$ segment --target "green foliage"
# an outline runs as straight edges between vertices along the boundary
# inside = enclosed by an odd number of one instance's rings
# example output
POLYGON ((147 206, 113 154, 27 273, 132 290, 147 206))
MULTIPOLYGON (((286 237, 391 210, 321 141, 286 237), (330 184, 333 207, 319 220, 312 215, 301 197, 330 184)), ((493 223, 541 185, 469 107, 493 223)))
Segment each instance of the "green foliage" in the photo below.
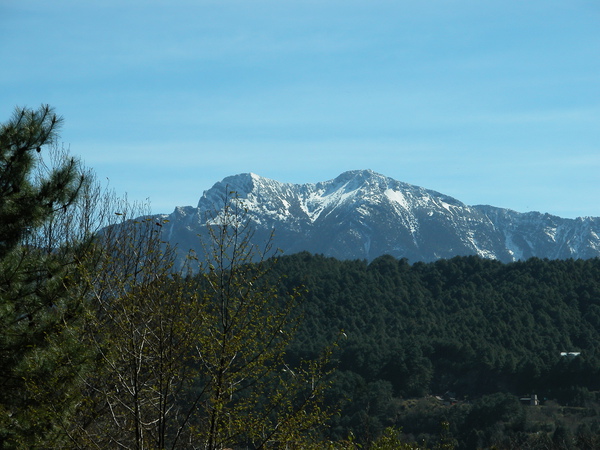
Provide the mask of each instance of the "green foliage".
POLYGON ((382 434, 370 447, 371 450, 408 450, 412 449, 417 448, 411 444, 403 443, 401 440, 401 432, 395 429, 390 427, 385 429, 382 434))
POLYGON ((72 158, 53 170, 44 179, 35 179, 35 169, 41 162, 41 149, 51 143, 55 137, 62 121, 49 106, 43 106, 36 110, 18 107, 10 120, 0 126, 0 216, 2 220, 0 224, 0 259, 2 259, 27 237, 44 224, 55 211, 68 206, 76 199, 82 181, 78 176, 78 162, 72 158))
POLYGON ((286 362, 283 357, 300 319, 297 310, 299 291, 284 291, 269 277, 270 267, 263 259, 268 250, 252 247, 244 209, 235 197, 225 199, 225 212, 213 220, 207 244, 207 265, 199 276, 174 272, 173 249, 160 240, 161 221, 148 216, 138 221, 130 220, 143 211, 102 193, 81 171, 76 160, 57 153, 42 154, 42 148, 52 142, 61 121, 48 106, 36 111, 18 109, 0 133, 0 448, 189 448, 219 449, 225 446, 301 448, 313 445, 330 412, 320 404, 328 384, 330 349, 309 361, 286 362))
POLYGON ((184 283, 170 272, 172 265, 172 251, 163 248, 158 231, 161 224, 150 217, 138 223, 125 220, 130 213, 121 206, 119 214, 123 221, 107 229, 97 237, 95 244, 80 271, 84 295, 88 304, 85 326, 81 331, 81 339, 94 355, 94 370, 85 377, 84 400, 71 427, 72 437, 79 446, 135 448, 163 448, 176 445, 178 440, 184 438, 182 426, 191 413, 183 402, 195 376, 190 350, 196 342, 202 319, 195 304, 189 301, 184 283))
MULTIPOLYGON (((600 329, 597 321, 600 302, 600 259, 554 261, 535 259, 509 264, 473 257, 461 257, 429 263, 409 263, 386 256, 369 263, 362 261, 342 261, 306 253, 279 257, 275 270, 280 274, 288 274, 284 281, 288 286, 302 282, 309 292, 303 305, 306 317, 288 353, 288 358, 312 356, 319 343, 340 330, 344 330, 348 337, 336 355, 343 378, 331 391, 342 404, 341 416, 332 421, 332 437, 338 439, 353 431, 360 443, 374 439, 388 426, 401 426, 407 435, 431 441, 441 420, 449 420, 452 435, 468 439, 467 417, 473 404, 461 402, 497 393, 510 394, 516 411, 522 411, 515 398, 537 393, 540 398, 556 399, 563 405, 590 407, 595 404, 600 386, 600 329), (417 415, 410 413, 403 399, 431 394, 443 397, 448 391, 461 405, 440 409, 430 404, 417 415), (364 402, 359 386, 383 386, 382 382, 393 388, 388 398, 374 395, 364 402), (559 356, 566 351, 582 352, 573 358, 559 356)), ((504 418, 481 427, 479 436, 471 442, 488 442, 504 434, 514 439, 528 431, 524 429, 526 420, 520 415, 520 420, 504 418)))
POLYGON ((260 249, 251 244, 252 232, 249 228, 245 210, 240 200, 233 196, 224 200, 224 207, 219 215, 213 218, 209 231, 210 241, 206 247, 205 263, 207 270, 198 278, 200 298, 205 323, 201 330, 197 359, 200 375, 197 404, 200 411, 197 438, 205 448, 220 448, 224 446, 249 445, 253 448, 291 446, 300 447, 310 435, 310 431, 322 425, 328 414, 318 406, 325 386, 322 371, 329 356, 323 355, 290 367, 284 360, 285 351, 296 330, 299 318, 297 312, 299 293, 292 288, 287 293, 279 294, 280 281, 268 278, 272 267, 263 259, 270 246, 260 249))
POLYGON ((17 109, 11 119, 0 127, 0 445, 4 448, 21 448, 44 447, 49 442, 60 443, 63 423, 69 419, 77 399, 73 389, 82 366, 73 369, 64 363, 78 360, 82 352, 79 341, 70 334, 67 327, 76 321, 81 311, 80 302, 69 295, 67 288, 74 266, 73 246, 67 244, 70 236, 63 235, 56 246, 47 246, 46 226, 58 216, 67 212, 72 208, 85 181, 74 158, 63 159, 56 167, 47 170, 42 153, 56 136, 61 120, 49 106, 43 106, 36 110, 17 109))
POLYGON ((225 447, 272 448, 302 448, 315 440, 330 413, 320 405, 327 382, 329 351, 310 361, 289 364, 284 361, 285 351, 296 329, 299 318, 297 311, 298 293, 293 289, 283 294, 279 292, 279 284, 268 276, 272 266, 265 263, 262 253, 252 245, 243 208, 236 197, 226 199, 225 212, 213 219, 206 248, 205 265, 199 274, 173 272, 174 250, 160 240, 160 221, 150 217, 137 222, 128 219, 132 212, 121 211, 122 223, 105 230, 96 241, 101 253, 93 250, 93 263, 82 267, 90 306, 85 339, 98 356, 98 366, 93 375, 86 377, 85 401, 72 432, 75 441, 84 446, 132 448, 191 448, 220 449, 225 447))

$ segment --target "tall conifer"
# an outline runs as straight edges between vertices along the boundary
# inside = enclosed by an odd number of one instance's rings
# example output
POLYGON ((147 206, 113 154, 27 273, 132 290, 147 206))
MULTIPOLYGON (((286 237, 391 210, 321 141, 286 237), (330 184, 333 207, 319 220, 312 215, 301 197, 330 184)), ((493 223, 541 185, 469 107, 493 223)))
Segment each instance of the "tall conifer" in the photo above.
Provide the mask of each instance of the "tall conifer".
POLYGON ((68 299, 66 286, 72 255, 65 254, 58 243, 54 246, 43 246, 40 237, 44 230, 57 214, 62 214, 74 203, 85 180, 75 159, 67 158, 57 167, 47 168, 44 159, 45 150, 56 139, 62 120, 50 106, 42 105, 39 109, 17 108, 9 121, 0 126, 0 448, 23 448, 44 447, 48 440, 56 442, 61 415, 69 409, 69 387, 74 375, 69 362, 76 353, 76 338, 70 344, 65 325, 77 315, 76 301, 68 299))

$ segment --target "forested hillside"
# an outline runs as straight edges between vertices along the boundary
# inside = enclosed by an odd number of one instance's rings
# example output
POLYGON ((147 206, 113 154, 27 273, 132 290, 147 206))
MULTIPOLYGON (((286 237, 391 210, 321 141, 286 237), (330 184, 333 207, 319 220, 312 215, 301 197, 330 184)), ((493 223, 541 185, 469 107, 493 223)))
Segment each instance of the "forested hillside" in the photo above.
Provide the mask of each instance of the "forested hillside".
MULTIPOLYGON (((468 434, 473 432, 473 423, 466 428, 468 411, 475 406, 467 400, 495 399, 490 408, 500 415, 498 402, 510 411, 510 417, 519 415, 522 408, 517 398, 536 394, 543 402, 553 400, 558 405, 577 407, 595 405, 600 384, 600 259, 554 261, 535 259, 507 264, 475 257, 458 257, 433 263, 409 263, 386 256, 381 257, 368 264, 364 261, 343 261, 303 253, 279 258, 275 266, 277 274, 285 276, 285 289, 302 284, 308 289, 304 307, 305 319, 288 357, 292 359, 310 358, 343 331, 338 354, 339 366, 333 398, 350 398, 335 421, 333 432, 343 434, 351 430, 366 439, 386 426, 394 425, 415 436, 438 432, 442 418, 458 414, 449 425, 466 446, 468 434), (457 405, 444 411, 420 404, 422 419, 414 421, 415 408, 407 408, 406 399, 430 395, 455 398, 457 405), (580 355, 561 356, 562 352, 576 352, 580 355)), ((572 430, 581 425, 592 426, 598 419, 572 422, 572 430)), ((513 431, 527 434, 527 426, 520 418, 513 431)), ((544 422, 546 427, 556 432, 556 418, 544 422)))

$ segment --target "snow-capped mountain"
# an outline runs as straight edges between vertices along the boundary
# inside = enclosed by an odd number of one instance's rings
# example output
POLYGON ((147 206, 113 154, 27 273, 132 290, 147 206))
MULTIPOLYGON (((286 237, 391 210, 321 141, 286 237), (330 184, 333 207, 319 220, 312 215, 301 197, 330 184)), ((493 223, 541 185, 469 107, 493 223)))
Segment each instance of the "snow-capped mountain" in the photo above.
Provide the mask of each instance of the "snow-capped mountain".
POLYGON ((274 245, 288 254, 305 250, 342 259, 373 259, 384 254, 415 261, 429 261, 461 255, 478 255, 507 262, 536 256, 551 259, 600 257, 600 218, 566 219, 536 212, 522 213, 490 206, 468 206, 449 196, 392 179, 368 170, 344 172, 335 179, 314 184, 295 184, 283 183, 253 174, 241 174, 225 178, 203 194, 197 207, 177 207, 163 228, 165 239, 177 244, 181 252, 200 248, 198 236, 203 234, 207 219, 214 218, 223 205, 225 197, 235 192, 246 208, 257 241, 264 241, 271 231, 275 231, 274 245))

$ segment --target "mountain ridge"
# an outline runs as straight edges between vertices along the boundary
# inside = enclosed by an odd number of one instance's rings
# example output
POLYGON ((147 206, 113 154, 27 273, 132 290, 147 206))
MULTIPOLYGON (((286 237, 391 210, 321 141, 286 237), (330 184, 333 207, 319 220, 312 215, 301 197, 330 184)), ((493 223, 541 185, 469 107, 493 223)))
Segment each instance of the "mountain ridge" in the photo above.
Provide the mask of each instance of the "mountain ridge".
POLYGON ((551 259, 600 257, 600 218, 590 217, 567 219, 545 213, 533 212, 521 213, 508 209, 485 205, 469 206, 450 196, 432 190, 402 182, 369 170, 345 171, 332 180, 301 184, 284 183, 251 173, 232 175, 216 183, 200 197, 197 207, 177 207, 173 213, 163 216, 170 221, 164 226, 163 235, 171 243, 177 243, 181 252, 197 248, 197 235, 202 235, 208 217, 217 214, 225 198, 234 193, 243 203, 258 240, 266 238, 275 229, 274 245, 286 253, 295 253, 303 250, 343 259, 372 259, 385 254, 414 261, 429 261, 461 255, 474 255, 509 262, 536 256, 551 259))

